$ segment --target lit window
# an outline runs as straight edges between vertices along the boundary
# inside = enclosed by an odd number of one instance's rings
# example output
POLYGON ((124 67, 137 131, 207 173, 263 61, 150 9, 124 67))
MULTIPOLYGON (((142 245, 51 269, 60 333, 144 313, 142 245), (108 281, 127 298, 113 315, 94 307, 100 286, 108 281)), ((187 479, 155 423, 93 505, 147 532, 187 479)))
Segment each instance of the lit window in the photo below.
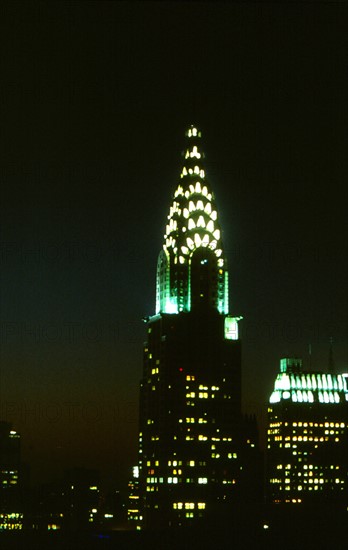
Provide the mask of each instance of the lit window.
MULTIPOLYGON (((201 193, 201 186, 200 182, 197 182, 195 188, 195 192, 197 193, 201 193)), ((196 147, 195 149, 197 149, 196 147)))
POLYGON ((203 215, 199 216, 197 223, 197 227, 203 227, 204 229, 205 225, 205 221, 203 216, 201 216, 203 215))

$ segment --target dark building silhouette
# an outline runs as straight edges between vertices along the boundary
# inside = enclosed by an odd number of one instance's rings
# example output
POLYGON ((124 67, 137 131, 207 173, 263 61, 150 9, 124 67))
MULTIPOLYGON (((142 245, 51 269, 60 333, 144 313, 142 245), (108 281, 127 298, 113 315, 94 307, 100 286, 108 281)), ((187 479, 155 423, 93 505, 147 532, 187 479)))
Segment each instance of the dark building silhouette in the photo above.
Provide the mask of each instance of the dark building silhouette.
POLYGON ((118 490, 114 490, 101 496, 99 507, 100 514, 99 515, 99 526, 104 530, 125 530, 129 529, 129 525, 127 522, 127 493, 123 494, 118 490))
POLYGON ((187 131, 182 172, 170 208, 165 232, 163 248, 159 254, 157 269, 156 314, 146 319, 147 339, 144 348, 144 366, 140 392, 139 460, 135 478, 131 483, 131 503, 129 517, 139 528, 159 528, 189 525, 198 521, 227 521, 244 497, 251 497, 249 469, 251 473, 258 457, 256 420, 244 418, 241 412, 241 342, 238 335, 238 321, 242 318, 229 315, 228 271, 214 195, 207 180, 204 165, 200 131, 192 125, 187 131))
POLYGON ((0 530, 20 530, 23 526, 23 509, 21 489, 21 464, 20 441, 20 436, 12 427, 11 423, 1 421, 0 424, 0 530))
POLYGON ((31 528, 42 531, 50 531, 62 529, 66 531, 84 531, 93 529, 100 524, 100 505, 99 474, 97 470, 92 470, 80 467, 76 467, 65 471, 62 479, 42 485, 35 499, 33 497, 33 508, 31 511, 31 528))
POLYGON ((65 511, 65 523, 66 527, 72 530, 86 529, 92 527, 98 522, 99 506, 100 499, 99 494, 99 484, 100 480, 99 471, 92 469, 88 469, 81 467, 76 467, 65 471, 63 479, 63 491, 65 511))
POLYGON ((302 360, 285 358, 280 361, 280 371, 276 378, 268 409, 267 476, 267 493, 269 502, 279 504, 296 505, 302 508, 308 507, 313 515, 316 506, 322 508, 326 503, 330 508, 333 504, 336 510, 347 510, 348 500, 348 374, 340 374, 302 371, 302 360))

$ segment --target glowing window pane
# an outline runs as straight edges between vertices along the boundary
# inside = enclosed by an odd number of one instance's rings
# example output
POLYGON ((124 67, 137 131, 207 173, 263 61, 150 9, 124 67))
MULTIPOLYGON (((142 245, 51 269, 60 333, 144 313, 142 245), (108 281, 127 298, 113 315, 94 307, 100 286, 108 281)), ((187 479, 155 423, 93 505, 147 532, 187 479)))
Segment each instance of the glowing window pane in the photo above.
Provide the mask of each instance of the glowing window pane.
POLYGON ((199 247, 201 244, 201 239, 200 235, 196 233, 194 236, 194 240, 196 247, 199 247))
POLYGON ((194 241, 189 237, 188 236, 186 240, 188 247, 192 250, 194 247, 194 241))
POLYGON ((209 235, 207 234, 206 233, 202 240, 202 246, 208 246, 209 244, 209 235))
POLYGON ((207 214, 211 214, 212 208, 211 209, 211 204, 212 203, 208 202, 205 207, 205 211, 207 214))
POLYGON ((211 220, 210 220, 207 225, 206 227, 208 231, 212 232, 213 234, 214 230, 214 222, 211 220))
POLYGON ((190 230, 195 228, 196 227, 195 223, 191 217, 188 222, 188 229, 190 230))
POLYGON ((205 221, 203 216, 200 216, 197 223, 197 227, 205 227, 205 221))
MULTIPOLYGON (((326 378, 325 374, 323 374, 322 377, 322 385, 324 390, 328 389, 327 379, 326 378)), ((325 395, 324 398, 325 400, 325 395)))

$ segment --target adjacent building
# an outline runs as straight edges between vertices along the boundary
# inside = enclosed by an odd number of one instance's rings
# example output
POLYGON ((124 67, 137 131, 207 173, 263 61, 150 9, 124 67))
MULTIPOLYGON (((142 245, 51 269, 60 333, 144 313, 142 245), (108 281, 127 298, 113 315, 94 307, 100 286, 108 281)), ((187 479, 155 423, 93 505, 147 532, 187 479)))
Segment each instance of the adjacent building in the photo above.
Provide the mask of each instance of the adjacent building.
POLYGON ((251 496, 248 472, 257 461, 258 453, 256 421, 243 418, 241 411, 241 342, 238 332, 238 323, 241 318, 229 314, 228 270, 215 198, 206 176, 201 145, 201 132, 193 125, 187 130, 180 180, 174 192, 167 219, 163 245, 158 257, 156 287, 156 310, 153 316, 146 318, 147 338, 144 347, 143 375, 140 393, 139 465, 136 469, 137 477, 131 484, 132 507, 129 516, 139 528, 155 528, 179 526, 223 517, 226 510, 231 511, 242 499, 243 492, 251 496))
POLYGON ((286 358, 280 360, 280 367, 269 402, 268 412, 267 463, 267 491, 269 501, 275 503, 286 503, 307 505, 311 507, 315 505, 335 504, 336 509, 348 507, 348 374, 340 374, 304 371, 301 359, 286 358))
POLYGON ((61 529, 71 531, 84 531, 92 529, 100 525, 101 519, 100 508, 99 471, 80 467, 76 467, 65 471, 62 479, 46 484, 41 487, 36 499, 33 502, 31 512, 32 519, 31 524, 31 529, 53 531, 61 529))
POLYGON ((23 526, 23 510, 21 489, 20 476, 20 435, 12 427, 11 423, 1 421, 0 424, 0 530, 21 530, 23 526))

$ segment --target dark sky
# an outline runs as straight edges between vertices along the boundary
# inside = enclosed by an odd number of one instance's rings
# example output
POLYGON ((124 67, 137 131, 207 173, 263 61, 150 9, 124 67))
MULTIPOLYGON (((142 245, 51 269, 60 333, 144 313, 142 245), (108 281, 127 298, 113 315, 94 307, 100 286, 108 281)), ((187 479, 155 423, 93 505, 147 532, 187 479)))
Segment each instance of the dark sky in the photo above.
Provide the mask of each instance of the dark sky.
POLYGON ((1 4, 1 138, 0 287, 1 355, 0 374, 1 418, 10 419, 22 434, 23 459, 31 465, 33 480, 54 478, 65 466, 80 465, 101 469, 105 483, 123 484, 136 460, 138 390, 142 367, 143 316, 155 313, 155 270, 172 193, 179 179, 184 129, 193 122, 203 131, 207 172, 217 199, 230 272, 231 310, 242 316, 244 409, 256 412, 261 420, 281 356, 301 356, 309 367, 308 344, 312 345, 312 368, 327 370, 330 336, 333 340, 336 370, 347 371, 347 121, 347 6, 340 2, 194 3, 45 2, 24 0, 1 4))

